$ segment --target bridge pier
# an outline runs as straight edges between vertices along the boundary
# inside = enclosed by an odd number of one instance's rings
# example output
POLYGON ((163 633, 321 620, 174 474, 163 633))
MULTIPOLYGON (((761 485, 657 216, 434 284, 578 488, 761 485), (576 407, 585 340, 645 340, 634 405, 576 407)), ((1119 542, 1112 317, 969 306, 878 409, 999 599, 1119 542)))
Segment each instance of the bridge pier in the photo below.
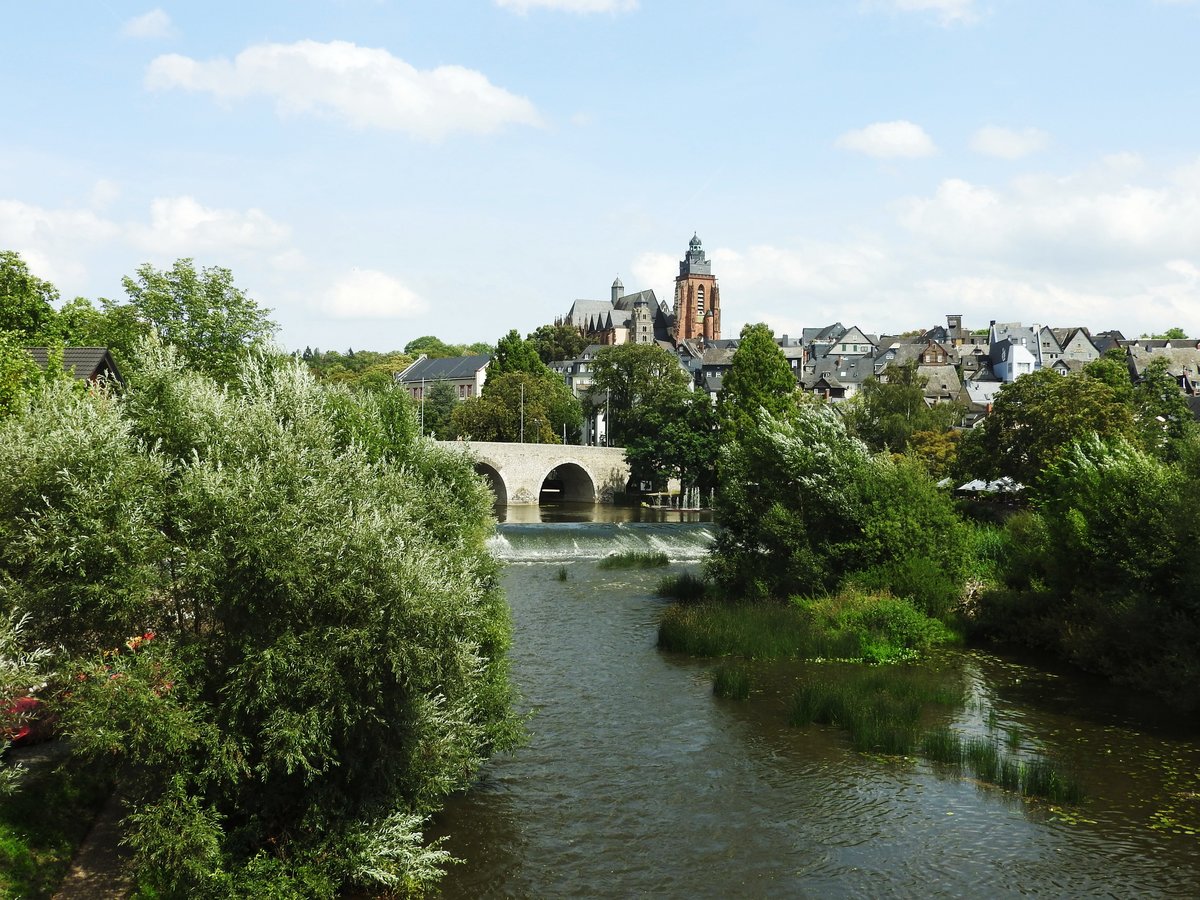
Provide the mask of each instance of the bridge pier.
POLYGON ((630 475, 623 448, 543 444, 455 441, 437 443, 442 447, 466 454, 474 460, 476 470, 488 480, 499 502, 505 505, 536 505, 544 494, 567 502, 612 503, 615 495, 625 493, 630 475))

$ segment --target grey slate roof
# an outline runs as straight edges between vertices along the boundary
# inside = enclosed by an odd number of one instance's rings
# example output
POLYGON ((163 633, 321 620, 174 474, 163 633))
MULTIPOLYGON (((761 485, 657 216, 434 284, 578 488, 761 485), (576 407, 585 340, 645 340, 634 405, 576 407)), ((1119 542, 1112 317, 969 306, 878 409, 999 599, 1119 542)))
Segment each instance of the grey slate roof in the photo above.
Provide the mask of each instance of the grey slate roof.
POLYGON ((401 383, 425 382, 470 378, 490 361, 491 356, 487 354, 432 359, 428 358, 419 359, 397 376, 397 381, 401 383))
MULTIPOLYGON (((80 380, 92 380, 102 375, 118 381, 122 380, 107 347, 64 347, 62 363, 64 370, 80 380)), ((48 363, 49 355, 48 349, 43 347, 25 348, 37 364, 44 369, 48 363)))

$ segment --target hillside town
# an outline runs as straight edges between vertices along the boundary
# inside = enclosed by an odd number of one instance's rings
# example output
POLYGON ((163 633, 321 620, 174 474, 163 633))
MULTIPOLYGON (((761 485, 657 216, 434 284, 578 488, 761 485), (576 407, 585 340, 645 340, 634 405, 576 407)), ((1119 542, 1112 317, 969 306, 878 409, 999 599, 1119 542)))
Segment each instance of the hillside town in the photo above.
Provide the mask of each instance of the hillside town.
MULTIPOLYGON (((806 326, 799 335, 778 334, 776 342, 793 371, 798 389, 837 404, 855 397, 869 378, 887 382, 890 369, 914 364, 928 405, 956 404, 962 408, 960 428, 972 428, 986 417, 1000 388, 1026 374, 1047 368, 1064 375, 1080 372, 1087 363, 1107 356, 1125 361, 1132 384, 1139 383, 1148 364, 1160 359, 1200 419, 1200 341, 1176 330, 1167 336, 1128 338, 1118 329, 1098 330, 1084 323, 1021 323, 992 319, 985 324, 965 322, 961 314, 946 314, 944 324, 914 323, 912 329, 899 334, 876 334, 866 325, 837 323, 806 326)), ((722 299, 719 284, 698 236, 694 234, 680 263, 672 304, 659 299, 651 288, 627 293, 619 276, 612 283, 608 300, 577 299, 554 322, 574 329, 589 342, 578 355, 548 362, 581 401, 591 398, 595 359, 604 348, 626 344, 653 344, 675 355, 695 391, 704 391, 716 404, 740 338, 722 336, 722 299)), ((489 353, 447 358, 420 358, 395 377, 419 401, 433 382, 448 381, 460 400, 480 395, 486 378, 489 353)), ((596 406, 596 414, 585 420, 583 443, 599 443, 606 433, 603 406, 596 406)))

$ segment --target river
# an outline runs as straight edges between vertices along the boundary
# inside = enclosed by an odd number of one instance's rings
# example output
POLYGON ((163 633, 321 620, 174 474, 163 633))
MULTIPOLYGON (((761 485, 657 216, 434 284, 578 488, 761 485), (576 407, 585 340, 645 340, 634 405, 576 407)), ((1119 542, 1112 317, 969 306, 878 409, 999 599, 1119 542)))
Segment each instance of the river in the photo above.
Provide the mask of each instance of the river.
POLYGON ((918 760, 855 753, 837 728, 787 726, 783 703, 804 664, 761 666, 749 701, 715 699, 710 678, 715 663, 657 651, 656 622, 664 603, 652 594, 664 571, 600 571, 596 560, 616 549, 664 550, 672 559, 671 571, 697 566, 716 529, 693 514, 675 514, 676 521, 629 521, 630 514, 599 507, 553 514, 524 510, 499 526, 492 548, 507 563, 503 578, 514 619, 513 673, 530 719, 528 745, 488 763, 476 788, 450 802, 433 827, 463 864, 451 867, 442 889, 447 898, 510 897, 663 897, 1200 896, 1200 733, 1164 708, 1069 670, 980 650, 953 650, 925 663, 952 679, 962 679, 968 699, 962 708, 941 713, 945 723, 967 734, 989 734, 1018 753, 1042 753, 1062 759, 1076 772, 1088 797, 1076 808, 1030 801, 918 760))

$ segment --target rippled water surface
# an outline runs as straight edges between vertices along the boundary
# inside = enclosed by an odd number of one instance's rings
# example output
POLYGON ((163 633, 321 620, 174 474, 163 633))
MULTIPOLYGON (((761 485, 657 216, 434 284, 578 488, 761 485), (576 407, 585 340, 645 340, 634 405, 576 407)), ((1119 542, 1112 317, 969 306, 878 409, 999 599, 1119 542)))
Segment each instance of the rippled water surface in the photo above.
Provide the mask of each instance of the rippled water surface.
POLYGON ((435 825, 453 854, 467 862, 452 868, 444 884, 445 897, 741 897, 1018 896, 1200 896, 1200 837, 1185 832, 1200 829, 1200 750, 1195 727, 1147 703, 1071 673, 976 651, 949 653, 927 664, 963 684, 969 702, 939 720, 965 733, 992 736, 1016 753, 1045 752, 1075 767, 1089 797, 1082 806, 1062 809, 1017 797, 916 760, 874 757, 854 752, 837 729, 788 727, 783 705, 803 664, 759 668, 756 691, 746 703, 712 697, 711 662, 663 654, 654 647, 661 603, 652 592, 663 571, 600 571, 595 560, 616 549, 663 549, 675 558, 672 570, 694 565, 714 533, 708 523, 507 523, 501 527, 493 549, 509 561, 504 578, 515 622, 514 674, 531 717, 529 745, 489 764, 477 789, 453 800, 435 825))

